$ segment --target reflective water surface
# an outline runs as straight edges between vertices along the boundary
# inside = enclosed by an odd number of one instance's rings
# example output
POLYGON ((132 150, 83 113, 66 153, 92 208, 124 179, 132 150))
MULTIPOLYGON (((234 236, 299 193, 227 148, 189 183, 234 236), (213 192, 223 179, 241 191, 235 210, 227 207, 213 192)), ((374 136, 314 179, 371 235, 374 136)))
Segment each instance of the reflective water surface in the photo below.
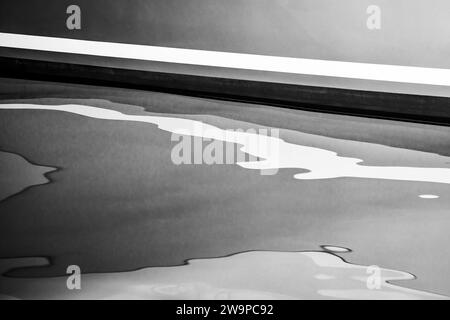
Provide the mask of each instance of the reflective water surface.
MULTIPOLYGON (((252 127, 251 123, 239 122, 220 117, 152 114, 127 114, 127 108, 96 107, 78 104, 52 105, 16 103, 0 105, 0 114, 13 119, 35 121, 44 138, 38 142, 42 149, 30 153, 60 170, 48 180, 44 175, 56 169, 36 166, 21 182, 20 173, 25 169, 2 171, 2 188, 11 187, 4 197, 16 195, 0 203, 3 214, 2 225, 13 249, 4 245, 0 248, 2 276, 0 286, 1 298, 58 298, 241 299, 254 298, 423 299, 444 298, 450 291, 446 271, 450 256, 437 246, 448 238, 446 229, 449 209, 450 157, 433 153, 399 148, 364 142, 329 138, 282 129, 279 137, 226 129, 252 127), (244 153, 254 156, 258 161, 239 161, 232 165, 174 165, 169 158, 174 144, 167 133, 238 144, 244 153), (70 263, 81 264, 83 289, 78 292, 67 291, 64 269, 70 263), (34 227, 18 217, 28 217, 42 224, 42 229, 25 234, 34 227), (55 119, 65 124, 57 131, 51 129, 55 119), (70 241, 81 232, 85 243, 70 241), (276 175, 263 175, 269 169, 280 170, 276 175), (37 243, 33 239, 34 232, 44 235, 37 243), (21 193, 24 188, 51 182, 21 193), (65 237, 61 244, 54 243, 57 237, 65 237), (24 205, 24 199, 36 209, 24 205), (435 286, 439 281, 446 290, 435 286)), ((34 149, 18 137, 5 142, 23 152, 34 149)), ((26 168, 24 160, 15 155, 13 168, 26 168)), ((10 125, 6 137, 18 131, 10 125)), ((1 152, 0 161, 4 162, 6 152, 1 152)))

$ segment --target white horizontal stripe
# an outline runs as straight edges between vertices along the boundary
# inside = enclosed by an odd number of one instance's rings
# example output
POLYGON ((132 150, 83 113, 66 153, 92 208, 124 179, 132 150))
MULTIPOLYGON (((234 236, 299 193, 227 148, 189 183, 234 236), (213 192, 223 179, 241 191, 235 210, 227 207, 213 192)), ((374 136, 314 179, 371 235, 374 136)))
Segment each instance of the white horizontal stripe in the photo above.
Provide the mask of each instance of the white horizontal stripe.
POLYGON ((346 78, 420 84, 450 86, 450 69, 427 68, 404 66, 361 63, 282 57, 199 50, 104 42, 37 36, 4 33, 0 33, 0 46, 5 47, 87 55, 163 62, 192 65, 230 68, 285 73, 346 78))

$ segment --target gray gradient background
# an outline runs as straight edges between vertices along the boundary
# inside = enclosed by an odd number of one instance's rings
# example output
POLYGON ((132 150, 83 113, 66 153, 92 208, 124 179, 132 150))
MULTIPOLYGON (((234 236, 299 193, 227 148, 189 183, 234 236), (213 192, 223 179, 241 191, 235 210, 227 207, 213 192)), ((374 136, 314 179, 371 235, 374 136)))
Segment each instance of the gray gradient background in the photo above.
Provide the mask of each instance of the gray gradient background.
POLYGON ((446 68, 450 68, 450 2, 446 0, 427 1, 423 0, 208 0, 129 0, 125 1, 99 0, 19 0, 9 1, 1 0, 0 5, 0 31, 106 41, 223 51, 322 59, 446 68), (68 31, 64 23, 67 17, 66 9, 69 4, 78 4, 82 10, 82 31, 68 31), (382 10, 382 29, 378 31, 368 30, 366 26, 366 8, 371 4, 378 4, 382 10))

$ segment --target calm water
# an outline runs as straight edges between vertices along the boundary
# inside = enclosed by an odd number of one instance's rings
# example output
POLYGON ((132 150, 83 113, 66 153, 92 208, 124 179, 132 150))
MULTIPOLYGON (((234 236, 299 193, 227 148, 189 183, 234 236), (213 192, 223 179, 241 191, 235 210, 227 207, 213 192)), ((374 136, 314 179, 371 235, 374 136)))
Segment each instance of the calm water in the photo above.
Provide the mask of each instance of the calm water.
MULTIPOLYGON (((175 225, 184 220, 209 219, 208 225, 197 229, 205 232, 205 239, 195 242, 196 249, 186 247, 187 257, 174 250, 175 258, 170 256, 170 247, 182 246, 176 236, 157 234, 151 247, 161 242, 168 252, 154 258, 155 265, 139 265, 142 270, 127 272, 128 267, 112 267, 112 271, 83 276, 84 290, 77 295, 64 290, 65 277, 17 278, 1 278, 1 292, 6 297, 31 298, 147 298, 158 299, 181 298, 354 298, 415 299, 442 298, 428 292, 447 293, 432 287, 435 279, 446 278, 435 265, 424 265, 419 256, 411 257, 416 241, 440 258, 436 263, 444 268, 450 257, 436 248, 437 240, 446 237, 447 214, 449 210, 450 158, 435 154, 368 143, 328 138, 281 129, 275 136, 246 131, 230 131, 226 126, 228 119, 214 119, 151 114, 131 115, 115 110, 84 105, 59 105, 1 104, 0 112, 47 112, 79 121, 94 119, 114 128, 115 124, 151 126, 152 134, 140 148, 164 150, 165 162, 156 162, 156 170, 163 174, 153 176, 152 185, 164 185, 177 179, 184 184, 166 194, 158 193, 158 200, 165 204, 176 198, 174 190, 187 194, 185 207, 198 200, 199 190, 192 186, 188 193, 186 184, 195 183, 209 168, 206 163, 199 164, 201 170, 183 174, 172 170, 170 175, 164 175, 168 167, 176 166, 169 157, 174 146, 169 136, 190 137, 236 144, 242 152, 253 157, 253 161, 239 161, 228 166, 231 170, 259 176, 258 183, 274 189, 266 195, 256 194, 248 188, 244 193, 234 194, 208 190, 209 195, 213 194, 214 212, 226 213, 234 200, 239 219, 231 215, 219 237, 210 234, 208 229, 224 222, 224 216, 195 216, 196 210, 191 210, 189 215, 176 215, 176 209, 172 208, 170 224, 175 225), (253 229, 243 232, 243 246, 236 246, 229 238, 232 228, 240 230, 240 218, 253 229), (180 258, 191 259, 186 266, 160 267, 180 258), (273 201, 274 207, 266 211, 258 199, 262 196, 273 201), (407 289, 408 284, 424 278, 420 290, 407 289), (274 194, 289 194, 289 201, 274 200, 274 194), (420 219, 425 213, 428 225, 420 230, 420 219), (374 274, 378 277, 379 287, 370 289, 374 274), (264 212, 265 216, 250 216, 250 212, 264 212), (291 208, 292 215, 286 217, 285 208, 291 208), (365 234, 367 227, 376 235, 370 239, 371 233, 365 234), (210 248, 202 242, 215 242, 210 248), (249 198, 246 207, 239 204, 249 198), (417 229, 422 231, 419 238, 416 233, 417 229), (164 139, 156 135, 165 133, 164 139)), ((2 260, 2 272, 23 267, 48 265, 47 259, 37 258, 2 260)), ((29 186, 48 182, 42 175, 48 171, 35 165, 28 176, 37 175, 35 179, 12 179, 23 187, 13 187, 17 192, 29 186)), ((107 171, 102 173, 105 181, 92 180, 88 186, 93 198, 98 188, 117 187, 104 177, 115 174, 107 171)), ((164 226, 164 215, 144 217, 150 233, 154 222, 164 226)), ((16 164, 30 169, 34 166, 16 155, 16 164)), ((187 229, 180 229, 189 242, 198 237, 187 229)), ((221 172, 215 183, 219 185, 230 183, 221 172)), ((137 159, 131 158, 116 171, 126 170, 137 159)), ((4 201, 5 208, 12 213, 15 207, 13 202, 4 201)), ((252 127, 251 123, 234 123, 233 128, 240 125, 244 128, 252 127)), ((32 188, 37 197, 44 186, 32 188)), ((66 167, 54 182, 61 183, 66 167)), ((13 185, 9 176, 1 185, 13 185)), ((133 203, 129 210, 143 210, 133 203)), ((107 215, 96 219, 109 223, 107 215)), ((60 147, 53 145, 50 150, 57 153, 60 147)), ((141 180, 135 178, 130 182, 141 185, 141 180)), ((14 156, 2 152, 2 159, 14 156)), ((19 225, 18 221, 8 220, 11 225, 19 225)), ((228 188, 238 187, 235 181, 228 188)), ((113 202, 121 200, 105 197, 113 202)), ((1 254, 7 259, 12 254, 1 254)), ((143 208, 149 208, 141 201, 143 208)))

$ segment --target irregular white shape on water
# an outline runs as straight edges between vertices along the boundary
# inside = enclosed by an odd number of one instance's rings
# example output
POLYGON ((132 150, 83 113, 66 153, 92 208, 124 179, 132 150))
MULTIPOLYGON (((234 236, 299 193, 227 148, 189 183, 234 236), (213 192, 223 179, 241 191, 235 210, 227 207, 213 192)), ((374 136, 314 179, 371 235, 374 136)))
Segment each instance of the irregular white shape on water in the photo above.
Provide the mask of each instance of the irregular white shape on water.
MULTIPOLYGON (((162 267, 148 268, 130 272, 95 274, 83 274, 81 278, 82 290, 66 290, 67 277, 45 278, 18 278, 0 277, 2 288, 7 288, 1 294, 27 299, 230 299, 235 300, 258 299, 327 299, 331 298, 346 299, 447 299, 447 297, 416 290, 409 289, 387 283, 394 280, 411 280, 415 277, 408 273, 380 268, 380 288, 375 290, 368 289, 367 282, 369 275, 367 266, 353 265, 330 253, 324 252, 273 252, 253 251, 220 258, 190 260, 187 265, 172 267, 162 267)), ((20 259, 0 260, 0 265, 9 263, 18 266, 27 266, 20 259)))
POLYGON ((19 155, 12 153, 0 151, 0 201, 8 197, 18 193, 31 186, 44 184, 50 182, 45 176, 45 174, 56 170, 55 168, 34 165, 27 161, 26 159, 19 155))
POLYGON ((323 249, 332 252, 341 253, 350 252, 351 250, 347 248, 343 247, 333 246, 324 245, 326 246, 322 246, 323 249))
POLYGON ((438 195, 424 194, 423 195, 419 195, 420 198, 425 199, 438 199, 439 197, 438 195))
POLYGON ((187 135, 233 143, 242 144, 241 151, 265 160, 238 163, 241 167, 249 169, 267 170, 287 168, 297 168, 306 169, 311 172, 295 174, 294 178, 303 180, 314 179, 324 179, 346 177, 384 179, 406 181, 429 182, 450 184, 450 168, 397 167, 381 166, 370 166, 362 165, 363 160, 354 158, 338 156, 336 152, 317 148, 288 143, 277 137, 253 133, 224 130, 217 127, 194 120, 170 117, 134 115, 127 115, 120 112, 108 109, 73 104, 56 106, 25 104, 0 104, 0 109, 18 109, 62 111, 97 119, 121 121, 129 121, 153 124, 157 125, 159 129, 181 135, 187 135))

